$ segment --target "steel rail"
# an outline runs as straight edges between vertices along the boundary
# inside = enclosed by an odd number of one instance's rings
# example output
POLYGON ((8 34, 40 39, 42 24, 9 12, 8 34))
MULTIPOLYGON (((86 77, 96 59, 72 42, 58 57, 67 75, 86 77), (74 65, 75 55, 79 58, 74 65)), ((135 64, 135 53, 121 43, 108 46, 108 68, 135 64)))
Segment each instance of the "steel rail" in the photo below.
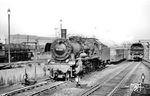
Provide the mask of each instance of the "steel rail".
POLYGON ((31 96, 38 95, 39 96, 39 95, 47 90, 53 90, 53 89, 57 90, 57 86, 58 87, 66 83, 67 82, 62 82, 62 83, 51 85, 53 86, 50 86, 40 89, 37 91, 31 92, 26 95, 27 96, 31 96))
POLYGON ((42 82, 31 86, 29 86, 18 89, 5 93, 1 94, 0 96, 10 96, 15 95, 19 93, 25 92, 29 90, 31 90, 38 87, 43 86, 49 83, 45 82, 42 82))
MULTIPOLYGON (((118 73, 111 77, 109 77, 105 78, 102 82, 101 80, 101 83, 97 84, 91 88, 80 94, 79 96, 88 96, 95 92, 96 90, 100 88, 109 81, 114 78, 118 75, 122 73, 120 72, 122 72, 131 67, 132 66, 128 66, 123 69, 118 73)), ((138 63, 137 66, 139 65, 138 63)), ((133 62, 132 61, 132 63, 133 63, 133 62)), ((133 67, 133 64, 132 65, 133 67)), ((119 86, 119 85, 118 84, 118 86, 119 86)), ((116 86, 116 88, 117 88, 117 87, 116 86)))
POLYGON ((140 64, 141 62, 138 64, 126 75, 118 84, 107 96, 112 96, 121 86, 125 86, 124 85, 128 79, 129 79, 132 74, 137 68, 140 64))
POLYGON ((67 82, 57 82, 49 84, 48 82, 44 82, 34 85, 22 88, 15 90, 5 93, 1 94, 0 96, 33 96, 37 94, 39 94, 47 90, 51 89, 56 88, 56 87, 66 83, 67 82))

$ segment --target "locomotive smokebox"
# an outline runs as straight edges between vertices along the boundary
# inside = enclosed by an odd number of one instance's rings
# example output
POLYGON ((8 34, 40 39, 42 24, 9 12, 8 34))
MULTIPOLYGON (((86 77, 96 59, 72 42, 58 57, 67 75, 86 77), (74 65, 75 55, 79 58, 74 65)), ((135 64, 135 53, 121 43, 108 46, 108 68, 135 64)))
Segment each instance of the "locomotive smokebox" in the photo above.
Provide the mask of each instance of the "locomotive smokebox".
POLYGON ((61 29, 61 38, 66 38, 67 30, 68 29, 61 29))

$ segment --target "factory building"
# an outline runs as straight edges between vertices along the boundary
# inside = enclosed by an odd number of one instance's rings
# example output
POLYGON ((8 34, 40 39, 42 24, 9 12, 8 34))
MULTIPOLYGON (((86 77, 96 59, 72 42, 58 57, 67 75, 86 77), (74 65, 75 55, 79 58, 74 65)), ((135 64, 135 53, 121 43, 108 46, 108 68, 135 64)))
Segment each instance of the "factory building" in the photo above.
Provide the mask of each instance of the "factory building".
MULTIPOLYGON (((57 38, 53 37, 41 37, 33 35, 28 35, 16 34, 12 34, 14 35, 10 35, 10 43, 18 43, 16 44, 21 43, 23 43, 29 45, 30 45, 31 48, 34 49, 37 47, 38 50, 42 49, 43 50, 45 46, 45 45, 47 42, 51 43, 57 38)), ((4 42, 8 44, 7 40, 4 42)))

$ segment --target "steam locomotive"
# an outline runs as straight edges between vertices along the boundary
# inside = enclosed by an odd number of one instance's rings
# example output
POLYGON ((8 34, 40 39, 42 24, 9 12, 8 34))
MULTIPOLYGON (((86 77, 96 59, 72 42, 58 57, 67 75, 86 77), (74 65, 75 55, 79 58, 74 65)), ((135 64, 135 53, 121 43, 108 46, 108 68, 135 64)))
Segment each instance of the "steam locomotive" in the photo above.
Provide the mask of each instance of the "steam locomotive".
MULTIPOLYGON (((77 36, 72 36, 67 39, 63 38, 57 39, 52 43, 51 44, 49 43, 46 44, 45 51, 51 51, 52 57, 50 61, 48 63, 48 70, 50 70, 51 75, 51 78, 55 79, 60 78, 64 78, 68 79, 74 77, 75 77, 78 75, 84 74, 93 71, 98 70, 105 67, 105 65, 110 63, 110 48, 99 41, 95 38, 85 38, 77 36)), ((122 57, 119 57, 118 61, 122 59, 124 59, 123 55, 122 57)), ((124 54, 119 54, 121 55, 115 55, 116 57, 124 54)))
MULTIPOLYGON (((33 54, 27 45, 19 44, 15 44, 11 43, 10 46, 10 61, 19 61, 30 60, 31 58, 32 56, 33 58, 33 54)), ((8 62, 8 44, 4 44, 0 43, 0 60, 1 64, 3 62, 8 62)))
POLYGON ((137 61, 141 61, 144 56, 144 46, 140 43, 133 43, 130 48, 130 60, 137 61))
MULTIPOLYGON (((102 68, 100 67, 105 67, 105 63, 109 63, 110 59, 109 51, 110 49, 105 45, 98 41, 97 39, 93 38, 84 38, 76 36, 71 36, 73 37, 69 37, 69 39, 65 39, 63 38, 57 39, 52 43, 50 49, 51 47, 52 58, 49 62, 49 70, 51 70, 51 77, 55 79, 64 77, 64 78, 68 79, 77 75, 75 74, 81 74, 89 72, 95 70, 102 68), (103 58, 102 56, 103 54, 103 58)), ((47 49, 48 51, 48 48, 44 48, 47 49)))

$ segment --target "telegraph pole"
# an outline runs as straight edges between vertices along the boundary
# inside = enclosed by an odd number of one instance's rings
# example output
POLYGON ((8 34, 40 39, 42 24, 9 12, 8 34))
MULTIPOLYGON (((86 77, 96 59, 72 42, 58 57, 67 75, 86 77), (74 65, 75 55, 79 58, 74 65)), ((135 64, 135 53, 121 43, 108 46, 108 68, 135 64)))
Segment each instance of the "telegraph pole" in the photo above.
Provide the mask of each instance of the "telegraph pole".
POLYGON ((60 19, 60 32, 62 28, 62 19, 60 19))
POLYGON ((7 44, 7 39, 5 37, 5 44, 7 44))
POLYGON ((150 54, 149 50, 149 46, 150 48, 149 44, 150 46, 149 42, 147 42, 148 44, 147 48, 148 46, 148 61, 149 59, 149 52, 150 54))
POLYGON ((8 61, 10 64, 10 13, 11 13, 10 9, 7 10, 8 16, 8 61))
POLYGON ((29 35, 27 35, 27 44, 28 46, 29 39, 29 35))
POLYGON ((60 35, 62 32, 62 19, 60 19, 60 35))

